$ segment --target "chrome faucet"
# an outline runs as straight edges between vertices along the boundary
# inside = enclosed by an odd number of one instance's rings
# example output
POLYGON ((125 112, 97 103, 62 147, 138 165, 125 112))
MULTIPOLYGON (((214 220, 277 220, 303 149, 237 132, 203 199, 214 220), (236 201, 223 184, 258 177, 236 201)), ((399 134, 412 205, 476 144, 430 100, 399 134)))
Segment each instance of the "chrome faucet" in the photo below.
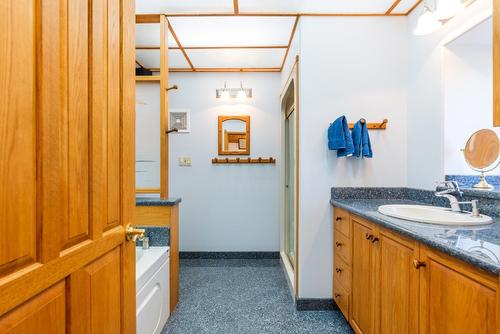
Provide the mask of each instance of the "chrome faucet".
POLYGON ((463 204, 471 204, 472 208, 471 217, 479 217, 481 216, 479 212, 478 205, 478 200, 464 201, 458 201, 457 196, 461 198, 463 194, 459 187, 458 183, 454 181, 445 181, 437 184, 435 195, 438 197, 443 197, 448 199, 451 207, 451 211, 456 212, 462 212, 460 205, 463 204))

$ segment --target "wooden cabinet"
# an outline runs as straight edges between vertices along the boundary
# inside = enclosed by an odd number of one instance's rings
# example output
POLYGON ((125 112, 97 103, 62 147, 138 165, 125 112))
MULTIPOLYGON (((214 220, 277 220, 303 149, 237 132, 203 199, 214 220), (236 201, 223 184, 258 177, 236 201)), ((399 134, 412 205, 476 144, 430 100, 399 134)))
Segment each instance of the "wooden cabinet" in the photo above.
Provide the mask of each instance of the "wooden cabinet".
POLYGON ((374 231, 373 224, 352 215, 352 285, 351 296, 352 296, 350 324, 357 333, 374 333, 374 283, 375 276, 373 244, 372 239, 374 231))
POLYGON ((335 208, 334 223, 335 239, 342 242, 342 247, 334 247, 334 262, 333 285, 334 299, 356 333, 377 333, 388 334, 407 333, 494 333, 496 317, 495 303, 498 278, 483 272, 458 260, 431 249, 414 240, 410 239, 342 210, 335 208), (339 224, 338 216, 342 217, 342 223, 349 222, 349 228, 339 224), (346 254, 346 248, 342 249, 343 245, 349 245, 350 254, 346 254), (349 237, 339 231, 348 231, 349 237))
POLYGON ((377 234, 374 245, 376 252, 376 256, 375 265, 377 273, 375 286, 376 296, 376 324, 377 328, 376 332, 391 334, 406 333, 410 334, 418 332, 418 322, 419 272, 414 266, 414 261, 419 258, 419 247, 417 242, 403 238, 398 235, 383 229, 380 229, 377 234))
POLYGON ((463 333, 495 333, 495 313, 496 281, 495 279, 449 257, 422 246, 421 255, 421 260, 425 267, 420 267, 420 333, 438 333, 442 334, 463 333))

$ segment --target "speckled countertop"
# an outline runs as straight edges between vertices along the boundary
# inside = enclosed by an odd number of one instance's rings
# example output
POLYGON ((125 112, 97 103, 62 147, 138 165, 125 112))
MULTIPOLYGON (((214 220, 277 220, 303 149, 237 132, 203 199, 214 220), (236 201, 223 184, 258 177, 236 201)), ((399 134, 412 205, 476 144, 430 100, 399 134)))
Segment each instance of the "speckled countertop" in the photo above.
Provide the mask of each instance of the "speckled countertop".
POLYGON ((407 196, 420 191, 398 188, 390 193, 382 192, 363 193, 363 187, 356 196, 352 196, 356 192, 350 187, 347 196, 343 190, 348 188, 332 188, 331 205, 344 209, 398 233, 411 238, 463 261, 498 276, 500 269, 500 218, 494 217, 494 224, 472 227, 459 227, 417 223, 401 219, 386 216, 376 211, 380 205, 393 204, 406 204, 429 205, 429 194, 416 196, 407 196))
POLYGON ((173 198, 163 199, 147 197, 136 197, 136 206, 173 206, 181 202, 181 198, 173 198))

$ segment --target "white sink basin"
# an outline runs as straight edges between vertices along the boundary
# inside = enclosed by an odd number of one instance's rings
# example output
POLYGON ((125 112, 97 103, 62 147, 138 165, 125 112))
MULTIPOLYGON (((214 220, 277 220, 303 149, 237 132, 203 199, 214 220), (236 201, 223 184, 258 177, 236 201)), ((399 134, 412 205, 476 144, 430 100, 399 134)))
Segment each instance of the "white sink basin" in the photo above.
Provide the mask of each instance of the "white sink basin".
POLYGON ((493 222, 490 216, 482 215, 479 217, 472 217, 470 213, 452 212, 449 208, 417 205, 383 205, 378 207, 378 212, 391 217, 399 218, 422 223, 448 225, 468 226, 489 224, 493 222))

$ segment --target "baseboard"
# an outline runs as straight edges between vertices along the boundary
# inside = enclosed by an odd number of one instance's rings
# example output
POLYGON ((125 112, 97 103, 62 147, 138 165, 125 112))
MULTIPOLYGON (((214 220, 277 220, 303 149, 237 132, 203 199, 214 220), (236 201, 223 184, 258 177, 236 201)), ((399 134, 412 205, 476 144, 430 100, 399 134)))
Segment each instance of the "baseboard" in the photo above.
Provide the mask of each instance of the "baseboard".
POLYGON ((280 259, 280 252, 200 252, 182 251, 178 253, 180 259, 280 259))
POLYGON ((333 299, 327 298, 296 298, 295 303, 297 311, 319 311, 334 310, 338 310, 338 306, 336 304, 333 299))

